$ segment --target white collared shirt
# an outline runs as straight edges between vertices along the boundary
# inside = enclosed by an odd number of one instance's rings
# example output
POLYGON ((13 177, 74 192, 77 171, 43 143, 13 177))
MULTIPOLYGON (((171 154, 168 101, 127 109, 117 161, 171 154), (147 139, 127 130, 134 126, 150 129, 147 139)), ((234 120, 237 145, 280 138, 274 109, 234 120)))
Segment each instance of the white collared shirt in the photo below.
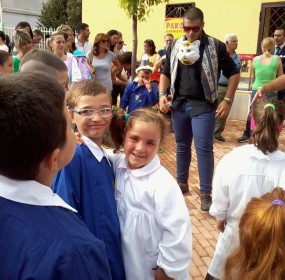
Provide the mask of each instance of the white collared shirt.
POLYGON ((101 162, 104 156, 107 160, 110 166, 111 166, 111 164, 108 157, 106 152, 104 148, 97 145, 96 143, 86 136, 84 136, 83 134, 82 139, 91 152, 98 161, 101 162))
POLYGON ((4 198, 12 201, 31 205, 42 206, 53 206, 62 207, 72 211, 77 213, 77 211, 62 200, 57 194, 53 193, 51 188, 36 181, 32 180, 23 181, 19 180, 14 180, 0 175, 0 196, 4 198))
POLYGON ((78 41, 78 38, 75 39, 76 48, 79 50, 83 51, 85 54, 85 55, 91 51, 92 49, 92 45, 89 41, 85 41, 85 43, 83 44, 78 41))

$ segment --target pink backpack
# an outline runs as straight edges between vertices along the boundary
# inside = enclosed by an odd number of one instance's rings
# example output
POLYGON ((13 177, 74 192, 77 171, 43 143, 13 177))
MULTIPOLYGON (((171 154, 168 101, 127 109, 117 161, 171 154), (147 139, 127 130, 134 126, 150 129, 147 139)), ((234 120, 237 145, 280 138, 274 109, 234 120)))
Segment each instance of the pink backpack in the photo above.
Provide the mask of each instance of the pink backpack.
POLYGON ((90 70, 89 67, 86 57, 82 56, 73 56, 76 58, 78 66, 80 70, 82 76, 82 80, 92 79, 92 75, 90 70))

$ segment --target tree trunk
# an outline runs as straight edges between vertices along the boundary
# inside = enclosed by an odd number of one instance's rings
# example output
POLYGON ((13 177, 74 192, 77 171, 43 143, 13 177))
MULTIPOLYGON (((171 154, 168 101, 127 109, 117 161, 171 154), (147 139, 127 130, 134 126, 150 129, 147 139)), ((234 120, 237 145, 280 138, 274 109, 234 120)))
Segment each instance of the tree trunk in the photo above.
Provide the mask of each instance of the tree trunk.
POLYGON ((137 33, 137 16, 132 16, 132 31, 133 43, 132 54, 132 58, 131 71, 132 79, 133 81, 136 76, 135 70, 137 66, 137 46, 138 42, 137 33))

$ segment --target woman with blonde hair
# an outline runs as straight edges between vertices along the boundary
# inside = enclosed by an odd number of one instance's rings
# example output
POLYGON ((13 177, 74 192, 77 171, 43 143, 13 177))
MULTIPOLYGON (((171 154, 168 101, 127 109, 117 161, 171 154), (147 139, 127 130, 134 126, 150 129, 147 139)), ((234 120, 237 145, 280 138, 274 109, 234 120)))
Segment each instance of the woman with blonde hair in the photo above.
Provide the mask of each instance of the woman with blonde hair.
POLYGON ((66 34, 62 32, 57 32, 57 31, 52 33, 50 37, 47 45, 47 49, 64 61, 68 69, 69 83, 70 86, 72 82, 77 82, 81 80, 82 76, 76 60, 74 56, 70 53, 66 53, 66 40, 65 38, 66 34))
POLYGON ((271 192, 265 194, 259 198, 253 198, 248 204, 241 218, 239 225, 239 235, 240 245, 228 258, 225 265, 225 279, 230 280, 238 280, 242 279, 251 280, 281 280, 285 279, 285 240, 284 236, 285 228, 285 191, 280 188, 276 188, 271 192))
POLYGON ((113 90, 112 79, 115 79, 115 75, 120 71, 120 64, 115 54, 108 49, 108 39, 107 35, 103 33, 98 33, 95 37, 93 45, 93 48, 91 52, 87 53, 87 57, 89 64, 95 68, 95 73, 94 78, 102 83, 109 90, 110 94, 113 90), (115 66, 112 68, 112 64, 115 66))
POLYGON ((73 53, 76 49, 75 41, 75 37, 74 32, 71 27, 67 25, 61 24, 61 25, 57 27, 56 31, 65 33, 66 35, 67 33, 66 48, 66 52, 68 52, 73 53))
POLYGON ((17 55, 13 56, 14 70, 14 72, 18 72, 19 70, 19 68, 20 62, 22 58, 28 51, 32 49, 33 45, 33 43, 32 39, 26 29, 18 29, 16 30, 15 31, 13 37, 14 44, 16 48, 18 51, 17 55))
MULTIPOLYGON (((275 48, 275 40, 271 37, 267 37, 262 40, 261 45, 262 50, 263 54, 255 57, 252 63, 252 70, 254 81, 250 98, 252 101, 254 97, 258 88, 264 85, 273 80, 277 77, 282 76, 283 72, 282 62, 280 57, 276 55, 273 55, 275 48)), ((241 143, 246 142, 249 140, 251 134, 250 123, 250 115, 248 117, 246 125, 246 129, 243 134, 237 141, 241 143)), ((277 92, 270 92, 266 94, 266 98, 270 99, 272 98, 277 99, 277 92)))

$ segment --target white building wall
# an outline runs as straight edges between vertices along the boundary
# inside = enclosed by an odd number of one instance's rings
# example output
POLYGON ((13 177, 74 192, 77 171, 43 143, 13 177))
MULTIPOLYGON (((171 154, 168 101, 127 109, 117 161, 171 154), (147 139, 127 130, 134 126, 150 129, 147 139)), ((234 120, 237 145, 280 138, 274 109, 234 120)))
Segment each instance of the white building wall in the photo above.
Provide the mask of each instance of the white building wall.
POLYGON ((47 2, 49 0, 0 0, 1 8, 2 11, 0 20, 0 22, 2 17, 2 24, 15 25, 19 22, 21 21, 25 21, 29 22, 31 26, 36 26, 38 21, 38 17, 40 14, 43 2, 47 2))

